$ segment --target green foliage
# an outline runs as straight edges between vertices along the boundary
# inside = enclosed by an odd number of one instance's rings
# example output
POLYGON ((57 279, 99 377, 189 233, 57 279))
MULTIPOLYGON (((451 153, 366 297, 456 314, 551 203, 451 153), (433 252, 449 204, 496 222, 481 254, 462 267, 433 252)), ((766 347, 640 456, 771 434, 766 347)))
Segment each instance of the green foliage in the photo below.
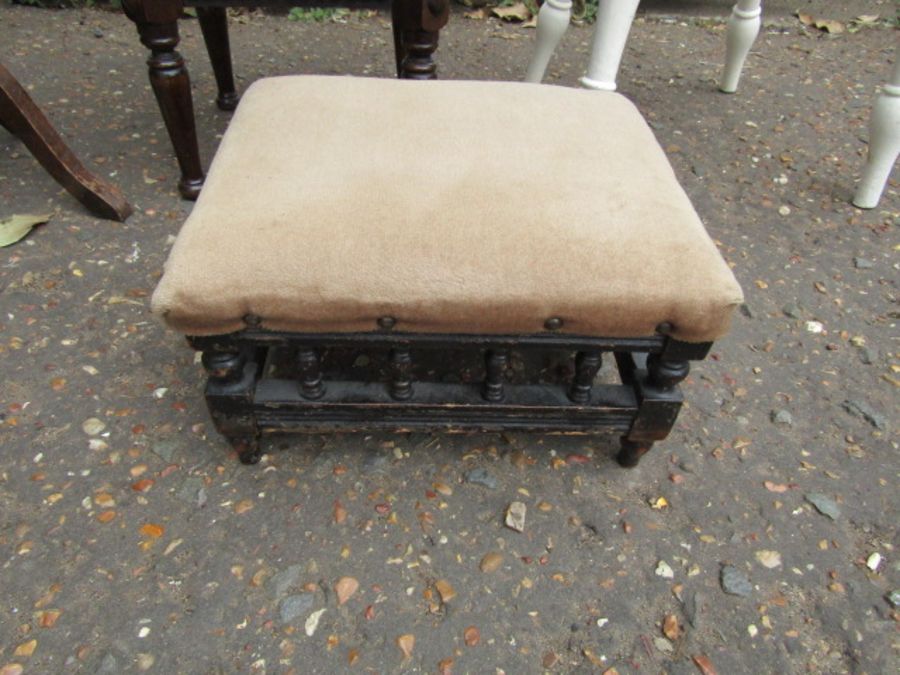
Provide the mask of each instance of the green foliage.
POLYGON ((350 12, 344 8, 309 8, 293 7, 288 14, 288 20, 309 23, 313 22, 320 23, 328 21, 337 21, 346 18, 350 12))

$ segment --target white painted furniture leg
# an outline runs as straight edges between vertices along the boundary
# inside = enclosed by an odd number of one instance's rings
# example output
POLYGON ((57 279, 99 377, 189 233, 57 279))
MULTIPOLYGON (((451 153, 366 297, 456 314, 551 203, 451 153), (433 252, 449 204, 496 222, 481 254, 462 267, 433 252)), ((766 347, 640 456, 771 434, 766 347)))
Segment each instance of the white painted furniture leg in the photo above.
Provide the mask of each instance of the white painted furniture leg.
POLYGON ((612 91, 616 90, 616 78, 630 29, 640 0, 599 0, 596 24, 592 45, 592 50, 587 73, 580 81, 585 88, 612 91))
POLYGON ((732 93, 736 91, 744 63, 759 32, 761 21, 761 0, 738 0, 734 6, 728 22, 726 41, 726 59, 720 85, 720 90, 726 93, 732 93))
POLYGON ((539 12, 538 16, 536 34, 536 44, 525 78, 525 82, 540 83, 543 78, 551 57, 568 27, 571 18, 572 0, 546 0, 539 12))
POLYGON ((877 206, 896 159, 900 151, 900 59, 896 59, 890 81, 883 86, 881 93, 875 100, 870 118, 869 129, 868 158, 853 200, 854 206, 867 209, 877 206))

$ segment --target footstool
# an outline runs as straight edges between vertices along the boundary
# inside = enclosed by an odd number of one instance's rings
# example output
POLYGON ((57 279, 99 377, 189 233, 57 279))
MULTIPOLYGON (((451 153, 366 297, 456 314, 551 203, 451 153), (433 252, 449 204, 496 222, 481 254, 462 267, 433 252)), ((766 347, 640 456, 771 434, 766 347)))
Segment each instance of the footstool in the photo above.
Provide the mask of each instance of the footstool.
POLYGON ((208 375, 206 398, 213 422, 247 464, 259 461, 259 435, 276 432, 351 430, 522 430, 557 433, 618 432, 622 437, 618 461, 628 467, 671 430, 683 400, 677 384, 728 328, 733 309, 743 301, 740 287, 701 223, 646 122, 622 95, 522 83, 455 81, 418 82, 347 77, 291 76, 259 80, 247 90, 212 162, 205 187, 176 240, 152 302, 153 311, 200 352, 208 375), (605 353, 614 357, 617 374, 595 383, 605 353))

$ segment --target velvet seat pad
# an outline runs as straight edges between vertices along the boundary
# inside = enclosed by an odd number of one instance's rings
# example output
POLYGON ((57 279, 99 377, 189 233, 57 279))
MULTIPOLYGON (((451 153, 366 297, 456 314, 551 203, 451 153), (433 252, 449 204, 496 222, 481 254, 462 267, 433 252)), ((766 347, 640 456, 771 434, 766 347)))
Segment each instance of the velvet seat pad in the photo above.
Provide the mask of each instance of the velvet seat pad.
POLYGON ((379 317, 395 318, 395 331, 457 333, 541 333, 548 318, 562 319, 562 333, 614 337, 650 336, 661 322, 672 323, 674 338, 695 342, 711 341, 727 331, 733 308, 742 301, 741 290, 695 212, 653 134, 633 104, 619 94, 519 83, 456 81, 421 82, 348 77, 292 76, 257 80, 245 94, 223 138, 198 201, 177 237, 151 305, 173 329, 192 335, 225 334, 245 328, 248 315, 266 329, 302 332, 375 331, 379 317))

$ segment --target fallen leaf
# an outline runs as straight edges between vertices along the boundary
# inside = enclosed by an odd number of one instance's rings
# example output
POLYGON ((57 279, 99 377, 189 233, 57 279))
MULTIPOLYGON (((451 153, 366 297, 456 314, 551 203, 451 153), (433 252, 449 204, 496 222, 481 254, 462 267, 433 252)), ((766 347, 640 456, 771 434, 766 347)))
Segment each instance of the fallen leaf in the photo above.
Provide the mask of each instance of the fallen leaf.
POLYGON ((525 21, 532 16, 530 11, 526 5, 520 2, 510 6, 504 7, 495 7, 491 9, 491 14, 503 20, 512 21, 525 21))
POLYGON ((483 557, 479 565, 481 572, 488 573, 496 571, 501 565, 503 561, 503 555, 497 552, 490 552, 483 557))
POLYGON ((693 655, 692 659, 703 675, 717 675, 717 672, 709 658, 705 655, 699 654, 701 655, 693 655))
POLYGON ((472 647, 478 645, 481 638, 479 629, 475 625, 467 627, 464 631, 464 641, 467 646, 472 647))
POLYGON ((755 553, 755 556, 759 563, 770 569, 774 569, 782 564, 781 554, 779 552, 771 550, 760 550, 755 553))
POLYGON ((154 482, 152 479, 146 478, 135 482, 131 485, 131 489, 136 492, 146 492, 153 486, 154 482))
POLYGON ((845 25, 841 22, 836 20, 822 19, 824 20, 816 20, 814 24, 816 28, 832 34, 836 34, 843 33, 845 29, 845 25))
POLYGON ((147 523, 140 528, 140 533, 145 536, 152 538, 158 538, 162 536, 164 532, 164 527, 156 524, 151 523, 147 523))
POLYGON ((14 652, 14 656, 23 656, 30 657, 34 652, 37 646, 37 639, 33 639, 26 642, 22 643, 16 648, 14 652))
POLYGON ((115 519, 116 515, 115 511, 110 510, 102 512, 95 517, 101 523, 105 524, 110 522, 115 519))
POLYGON ((15 214, 0 221, 0 247, 4 247, 9 246, 19 241, 23 238, 36 226, 47 222, 51 219, 52 214, 15 214))
POLYGON ((445 496, 449 496, 453 494, 453 491, 451 487, 441 482, 435 482, 431 485, 435 491, 445 496))
POLYGON ((667 508, 669 504, 665 497, 659 497, 655 500, 651 500, 650 503, 651 508, 655 509, 660 510, 667 508))
POLYGON ((400 636, 396 639, 396 643, 406 658, 411 657, 415 643, 415 636, 411 634, 405 634, 400 636))
POLYGON ((768 480, 767 479, 764 483, 765 488, 771 492, 776 493, 782 493, 786 492, 789 488, 789 486, 785 484, 778 484, 768 480))
POLYGON ((454 663, 454 658, 448 657, 441 660, 438 664, 438 671, 440 675, 452 675, 452 667, 454 663))
POLYGON ((99 493, 94 496, 93 502, 102 508, 107 508, 115 506, 115 500, 110 494, 106 493, 99 493))
POLYGON ((803 24, 807 26, 813 26, 817 20, 813 16, 807 13, 797 12, 796 15, 799 20, 803 24))
POLYGON ((339 500, 335 500, 333 506, 333 517, 336 524, 341 524, 345 521, 347 516, 347 512, 339 500))
POLYGON ((234 512, 237 514, 242 514, 254 508, 254 504, 250 499, 245 499, 237 503, 234 508, 234 512))
POLYGON ((0 667, 0 675, 21 675, 24 671, 23 666, 17 663, 8 663, 0 667))
POLYGON ((44 611, 40 612, 39 619, 39 625, 43 628, 52 628, 60 617, 61 611, 57 609, 49 609, 44 611))
POLYGON ((358 589, 359 583, 354 577, 342 577, 335 583, 335 593, 336 593, 339 605, 343 605, 358 589))
POLYGON ((679 625, 677 618, 674 614, 668 614, 663 618, 662 630, 663 634, 669 639, 673 641, 677 640, 681 633, 681 628, 679 625))

